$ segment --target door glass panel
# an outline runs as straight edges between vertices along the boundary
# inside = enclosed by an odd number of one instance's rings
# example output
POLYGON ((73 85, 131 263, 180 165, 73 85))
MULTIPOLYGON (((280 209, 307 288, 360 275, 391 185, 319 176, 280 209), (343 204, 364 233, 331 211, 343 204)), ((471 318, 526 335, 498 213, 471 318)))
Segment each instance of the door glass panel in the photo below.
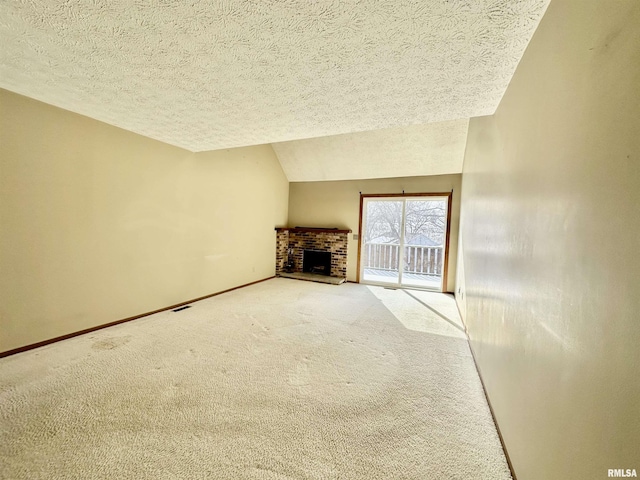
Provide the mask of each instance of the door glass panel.
POLYGON ((364 206, 363 238, 361 254, 361 262, 363 262, 363 278, 365 282, 398 284, 400 280, 399 275, 399 269, 401 252, 400 248, 402 228, 403 200, 372 200, 366 199, 364 206))
POLYGON ((441 290, 444 261, 444 252, 447 212, 447 203, 445 199, 438 198, 429 200, 415 199, 407 199, 405 206, 404 245, 404 257, 402 273, 402 285, 441 290))

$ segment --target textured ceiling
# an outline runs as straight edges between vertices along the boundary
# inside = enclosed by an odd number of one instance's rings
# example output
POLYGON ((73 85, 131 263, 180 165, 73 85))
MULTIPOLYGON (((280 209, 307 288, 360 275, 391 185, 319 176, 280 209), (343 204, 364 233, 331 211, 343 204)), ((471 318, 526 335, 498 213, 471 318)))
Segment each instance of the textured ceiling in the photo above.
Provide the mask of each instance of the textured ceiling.
POLYGON ((0 87, 193 151, 201 151, 467 118, 494 112, 549 0, 220 0, 216 1, 62 0, 7 0, 0 2, 0 87))
POLYGON ((419 125, 285 142, 272 144, 285 173, 290 181, 348 180, 353 179, 449 174, 461 172, 467 137, 468 120, 457 120, 424 125, 419 125))

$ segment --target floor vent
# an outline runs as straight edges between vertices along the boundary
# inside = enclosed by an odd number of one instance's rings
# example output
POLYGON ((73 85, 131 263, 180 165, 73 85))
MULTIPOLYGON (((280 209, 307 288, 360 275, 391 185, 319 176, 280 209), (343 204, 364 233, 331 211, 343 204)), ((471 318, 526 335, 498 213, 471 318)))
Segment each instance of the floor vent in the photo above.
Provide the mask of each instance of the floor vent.
POLYGON ((184 310, 192 307, 190 306, 185 306, 177 308, 171 311, 176 312, 178 312, 182 310, 184 310))

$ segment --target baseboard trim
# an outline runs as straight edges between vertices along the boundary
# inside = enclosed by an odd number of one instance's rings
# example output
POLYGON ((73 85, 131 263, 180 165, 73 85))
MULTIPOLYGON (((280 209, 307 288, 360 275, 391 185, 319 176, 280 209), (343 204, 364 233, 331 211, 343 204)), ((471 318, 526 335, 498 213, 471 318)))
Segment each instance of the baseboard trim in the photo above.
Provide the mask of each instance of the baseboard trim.
POLYGON ((496 427, 496 430, 498 434, 499 440, 503 449, 510 473, 513 480, 517 480, 514 468, 512 463, 502 434, 493 409, 481 372, 479 368, 469 335, 467 326, 465 320, 462 315, 457 300, 455 302, 460 317, 463 323, 465 330, 469 346, 477 373, 480 380, 484 395, 488 405, 493 422, 496 427))
POLYGON ((144 317, 183 306, 192 303, 219 295, 275 278, 275 276, 271 276, 266 278, 245 284, 190 300, 149 312, 129 317, 93 327, 60 336, 50 339, 20 347, 6 351, 0 353, 0 358, 9 356, 47 345, 81 335, 144 317))

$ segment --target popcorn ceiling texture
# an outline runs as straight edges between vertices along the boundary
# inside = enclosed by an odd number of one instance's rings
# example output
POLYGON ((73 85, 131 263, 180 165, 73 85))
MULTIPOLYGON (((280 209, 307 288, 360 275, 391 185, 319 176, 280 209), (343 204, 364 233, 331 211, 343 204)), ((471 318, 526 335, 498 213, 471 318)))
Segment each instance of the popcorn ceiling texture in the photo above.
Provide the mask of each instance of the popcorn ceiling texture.
POLYGON ((358 0, 339 1, 277 0, 150 2, 115 0, 10 0, 0 3, 0 87, 193 151, 201 151, 435 122, 493 114, 549 0, 404 1, 358 0))
POLYGON ((468 119, 445 122, 331 136, 272 144, 287 177, 291 182, 334 180, 351 180, 367 178, 384 178, 404 176, 421 176, 427 172, 431 175, 461 173, 467 139, 468 119))

